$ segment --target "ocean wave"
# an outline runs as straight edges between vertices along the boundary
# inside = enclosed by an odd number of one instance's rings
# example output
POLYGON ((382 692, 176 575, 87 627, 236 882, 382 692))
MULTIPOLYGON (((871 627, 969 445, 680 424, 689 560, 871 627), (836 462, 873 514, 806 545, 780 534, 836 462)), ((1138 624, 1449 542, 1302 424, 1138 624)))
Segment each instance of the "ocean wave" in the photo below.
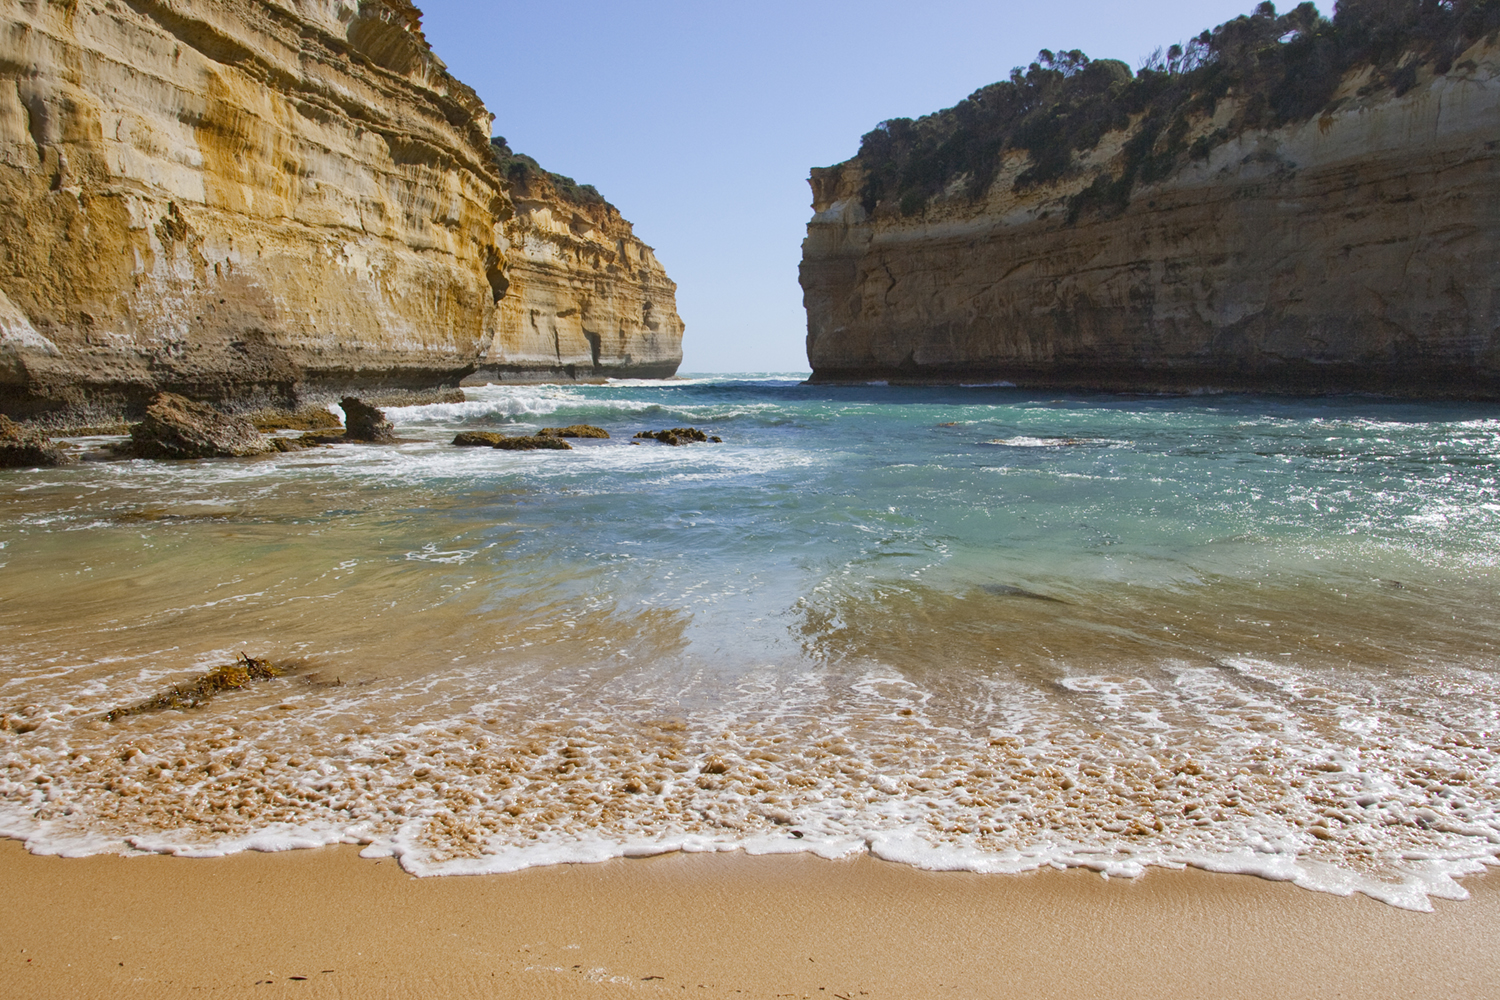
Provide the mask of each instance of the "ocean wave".
POLYGON ((1043 699, 1021 697, 1025 711, 982 733, 942 715, 946 695, 881 668, 838 682, 751 680, 718 706, 685 716, 621 702, 571 716, 501 699, 365 735, 341 719, 367 718, 369 701, 339 693, 296 696, 297 717, 221 716, 175 724, 86 729, 90 712, 74 708, 27 732, 0 736, 0 834, 23 839, 35 853, 157 852, 191 857, 347 843, 363 844, 367 856, 394 856, 414 875, 508 871, 532 865, 682 850, 811 851, 831 858, 858 852, 934 870, 1017 872, 1043 867, 1083 867, 1128 878, 1156 865, 1253 874, 1337 894, 1359 892, 1406 909, 1430 909, 1429 897, 1464 898, 1456 879, 1498 862, 1500 821, 1484 788, 1500 760, 1472 731, 1500 701, 1492 680, 1464 718, 1414 727, 1391 715, 1378 745, 1365 732, 1265 722, 1321 690, 1312 679, 1262 663, 1240 663, 1227 672, 1188 670, 1166 687, 1121 675, 1070 675, 1060 686, 1097 706, 1081 714, 1097 721, 1081 729, 1043 699), (1254 693, 1270 681, 1276 695, 1254 693))

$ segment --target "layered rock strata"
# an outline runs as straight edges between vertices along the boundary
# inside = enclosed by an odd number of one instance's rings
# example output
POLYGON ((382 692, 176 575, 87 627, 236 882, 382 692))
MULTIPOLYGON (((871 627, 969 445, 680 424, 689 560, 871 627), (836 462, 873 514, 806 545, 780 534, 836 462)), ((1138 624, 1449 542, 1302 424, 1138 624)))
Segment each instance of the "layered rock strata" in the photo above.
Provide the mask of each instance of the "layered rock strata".
POLYGON ((0 407, 32 418, 101 411, 139 412, 157 389, 245 405, 281 405, 355 386, 396 389, 454 384, 473 367, 504 282, 497 226, 510 212, 487 146, 491 117, 472 90, 450 77, 421 36, 417 11, 405 0, 82 0, 66 3, 0 2, 0 382, 0 407))
POLYGON ((560 183, 541 169, 507 171, 507 187, 515 212, 505 225, 508 292, 500 301, 495 328, 472 382, 619 377, 664 378, 673 375, 680 363, 684 325, 676 310, 674 282, 616 208, 588 189, 560 183))
POLYGON ((0 411, 40 424, 77 425, 138 416, 160 390, 239 409, 289 409, 355 392, 378 399, 420 398, 458 383, 481 363, 566 378, 578 365, 609 374, 670 374, 681 349, 671 283, 612 207, 568 208, 541 184, 525 189, 527 212, 516 222, 490 147, 491 114, 426 46, 417 10, 405 0, 81 0, 68 4, 0 1, 0 411), (523 257, 519 274, 506 274, 506 224, 523 257), (546 327, 549 347, 524 332, 546 327), (495 307, 509 289, 514 297, 503 314, 495 307))
POLYGON ((812 174, 815 216, 809 224, 801 271, 808 318, 807 349, 815 380, 993 381, 1117 390, 1249 389, 1300 392, 1367 390, 1411 395, 1500 398, 1500 48, 1483 41, 1457 56, 1444 74, 1414 66, 1408 89, 1372 88, 1367 74, 1346 79, 1335 108, 1309 120, 1222 138, 1213 134, 1237 114, 1232 93, 1180 141, 1213 136, 1218 143, 1201 159, 1188 159, 1162 180, 1136 185, 1120 211, 1069 212, 1070 200, 1118 165, 1139 122, 1107 135, 1062 178, 1018 192, 1015 181, 1029 165, 1026 153, 1007 152, 996 180, 981 199, 934 197, 911 213, 883 207, 871 214, 861 200, 866 174, 858 159, 812 174))

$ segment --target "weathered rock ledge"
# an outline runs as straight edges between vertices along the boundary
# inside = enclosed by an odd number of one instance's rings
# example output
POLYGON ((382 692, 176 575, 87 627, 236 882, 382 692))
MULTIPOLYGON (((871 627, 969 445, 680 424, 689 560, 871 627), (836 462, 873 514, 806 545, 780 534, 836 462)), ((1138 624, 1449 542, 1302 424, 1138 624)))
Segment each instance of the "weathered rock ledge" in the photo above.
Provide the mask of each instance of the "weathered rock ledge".
POLYGON ((496 147, 515 212, 505 225, 508 291, 499 303, 494 332, 471 382, 669 378, 680 364, 684 324, 676 312, 675 284, 620 212, 591 189, 548 174, 514 154, 497 138, 496 147))
MULTIPOLYGON (((915 211, 869 210, 861 196, 867 178, 859 159, 812 173, 815 215, 809 225, 800 272, 808 318, 807 350, 815 381, 977 382, 1140 391, 1235 389, 1304 393, 1367 391, 1428 397, 1500 399, 1500 52, 1492 39, 1456 56, 1444 73, 1416 64, 1401 93, 1359 77, 1345 80, 1337 107, 1307 121, 1241 132, 1151 183, 1137 183, 1120 211, 1069 211, 1096 177, 1115 171, 1139 122, 1107 135, 1064 177, 1032 188, 1014 182, 1029 165, 1026 154, 1006 153, 996 181, 983 199, 933 197, 915 211)), ((1220 129, 1238 110, 1232 94, 1180 140, 1185 146, 1220 129)))

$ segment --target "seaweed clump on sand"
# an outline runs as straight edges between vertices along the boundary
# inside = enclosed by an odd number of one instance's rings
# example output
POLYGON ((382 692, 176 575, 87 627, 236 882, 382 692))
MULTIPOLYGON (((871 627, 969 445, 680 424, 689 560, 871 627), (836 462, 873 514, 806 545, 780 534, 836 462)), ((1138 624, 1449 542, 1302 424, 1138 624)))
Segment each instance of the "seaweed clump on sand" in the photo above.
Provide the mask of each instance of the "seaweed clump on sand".
POLYGON ((654 431, 642 431, 633 436, 638 439, 650 439, 672 446, 676 446, 693 442, 703 442, 722 443, 722 439, 717 436, 710 436, 696 428, 689 427, 685 428, 676 428, 654 431))
POLYGON ((115 709, 105 714, 105 720, 111 722, 131 716, 171 709, 188 709, 200 707, 223 691, 243 689, 251 684, 283 676, 287 671, 265 659, 255 658, 242 653, 235 663, 218 666, 191 681, 175 685, 149 699, 134 705, 115 709))
POLYGON ((563 438, 598 439, 608 439, 610 436, 606 430, 592 425, 576 424, 561 428, 544 428, 539 432, 539 436, 563 438))
POLYGON ((502 450, 571 450, 571 446, 560 438, 546 435, 509 437, 495 432, 470 431, 458 433, 453 440, 454 445, 462 447, 489 447, 502 450))

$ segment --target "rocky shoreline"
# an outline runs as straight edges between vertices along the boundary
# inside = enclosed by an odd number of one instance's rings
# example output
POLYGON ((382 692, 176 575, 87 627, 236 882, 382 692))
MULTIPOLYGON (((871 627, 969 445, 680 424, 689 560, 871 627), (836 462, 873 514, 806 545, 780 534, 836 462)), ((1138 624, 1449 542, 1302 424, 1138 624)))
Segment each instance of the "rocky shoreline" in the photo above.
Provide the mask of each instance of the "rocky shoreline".
MULTIPOLYGON (((329 408, 310 407, 296 412, 260 411, 252 415, 227 413, 211 405, 166 392, 155 395, 138 422, 94 430, 93 436, 120 438, 80 449, 77 442, 58 441, 38 427, 19 425, 0 413, 0 469, 33 469, 135 459, 170 461, 259 458, 340 444, 400 444, 394 425, 382 409, 356 397, 343 397, 338 404, 345 416, 342 423, 329 408), (280 432, 303 430, 299 436, 280 432)), ((532 434, 513 435, 495 431, 467 430, 456 433, 450 445, 462 448, 482 447, 505 451, 573 450, 568 440, 609 440, 610 432, 596 425, 576 424, 560 427, 545 427, 532 434)), ((723 444, 722 438, 692 426, 636 432, 627 443, 634 446, 649 441, 673 447, 697 443, 723 444)))

